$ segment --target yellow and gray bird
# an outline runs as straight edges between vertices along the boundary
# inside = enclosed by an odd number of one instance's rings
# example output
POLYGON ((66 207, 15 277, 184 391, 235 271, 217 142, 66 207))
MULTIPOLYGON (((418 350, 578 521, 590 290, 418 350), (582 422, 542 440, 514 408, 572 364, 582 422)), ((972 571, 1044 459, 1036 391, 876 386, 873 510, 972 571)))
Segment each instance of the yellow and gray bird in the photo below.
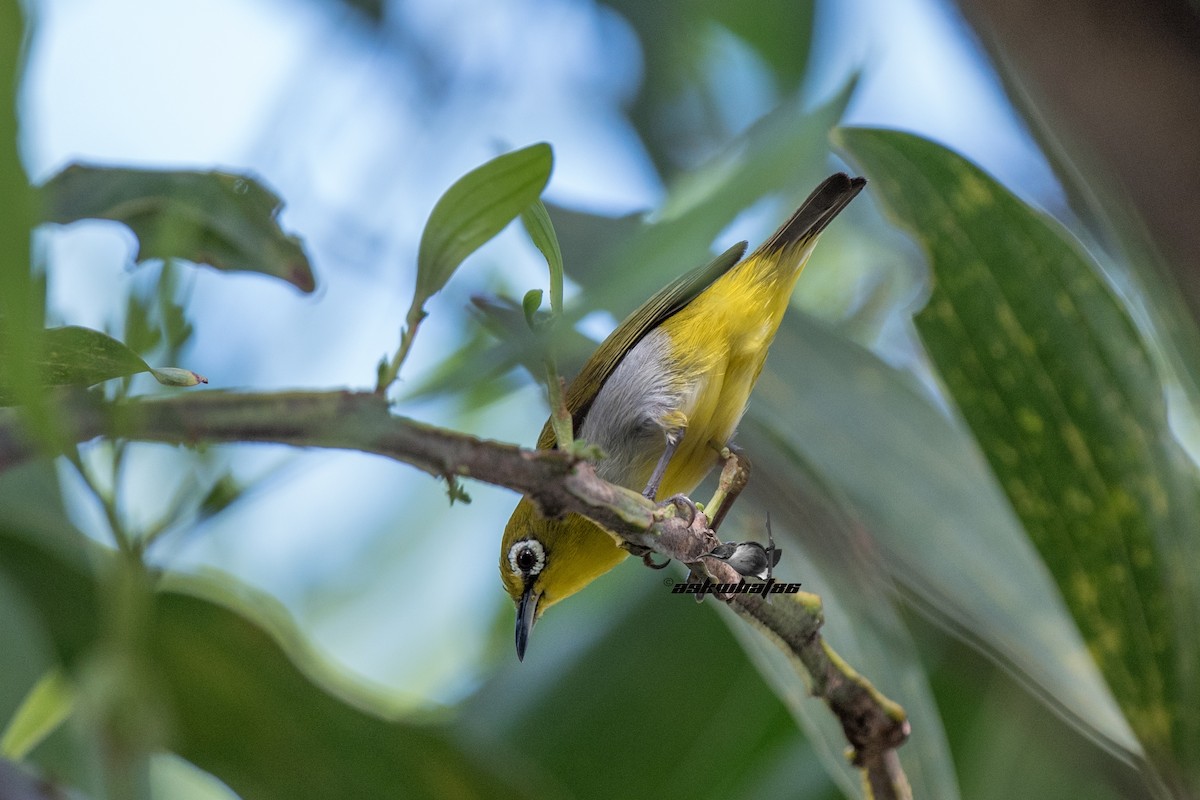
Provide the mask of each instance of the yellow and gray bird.
MULTIPOLYGON (((637 309, 606 338, 567 388, 565 399, 576 437, 599 447, 606 455, 596 465, 597 475, 610 482, 643 492, 652 499, 692 492, 714 465, 741 419, 795 285, 820 233, 864 187, 866 180, 839 173, 827 178, 767 241, 743 260, 747 242, 734 246, 707 265, 675 280, 637 309)), ((516 644, 518 657, 523 660, 532 626, 547 608, 576 592, 628 556, 615 537, 585 517, 571 514, 559 519, 542 518, 529 498, 521 499, 504 530, 500 556, 501 580, 517 607, 516 644)), ((549 421, 539 437, 538 448, 549 449, 556 443, 549 421)))

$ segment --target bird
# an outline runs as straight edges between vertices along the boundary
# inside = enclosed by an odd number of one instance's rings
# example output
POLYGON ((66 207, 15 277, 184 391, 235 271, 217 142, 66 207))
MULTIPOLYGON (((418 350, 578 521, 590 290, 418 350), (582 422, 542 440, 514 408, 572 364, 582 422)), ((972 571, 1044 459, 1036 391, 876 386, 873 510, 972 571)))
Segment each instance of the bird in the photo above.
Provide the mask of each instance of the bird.
POLYGON ((745 578, 755 578, 760 581, 765 581, 770 578, 773 568, 778 565, 782 554, 782 549, 775 546, 772 539, 767 547, 756 541, 748 541, 740 543, 729 542, 718 545, 706 555, 724 562, 745 578))
MULTIPOLYGON (((575 437, 597 447, 606 455, 594 465, 599 478, 632 489, 641 489, 650 500, 692 492, 714 465, 741 419, 795 285, 820 233, 862 190, 867 180, 838 172, 823 181, 771 237, 744 259, 747 241, 734 245, 708 264, 676 278, 632 313, 601 343, 565 391, 575 437)), ((557 519, 543 518, 529 498, 521 498, 503 531, 499 563, 503 585, 516 607, 515 643, 519 661, 524 659, 533 625, 548 608, 575 593, 622 561, 629 554, 616 537, 581 515, 569 514, 557 519)), ((537 442, 539 450, 555 447, 555 434, 548 420, 537 442)))

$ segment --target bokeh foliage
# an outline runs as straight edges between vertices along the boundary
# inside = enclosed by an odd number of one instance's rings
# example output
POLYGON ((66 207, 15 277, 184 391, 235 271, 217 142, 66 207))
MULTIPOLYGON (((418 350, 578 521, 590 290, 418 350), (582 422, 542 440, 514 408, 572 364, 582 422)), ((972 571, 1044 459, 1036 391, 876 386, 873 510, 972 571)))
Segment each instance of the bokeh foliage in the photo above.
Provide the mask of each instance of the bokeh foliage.
MULTIPOLYGON (((914 322, 932 369, 893 367, 873 353, 861 333, 908 309, 866 304, 842 318, 816 320, 794 309, 781 330, 741 434, 758 470, 725 535, 760 539, 766 512, 798 578, 824 596, 830 643, 910 712, 915 736, 900 754, 919 797, 1196 796, 1200 789, 1198 597, 1195 470, 1168 424, 1154 340, 1131 320, 1129 301, 1069 232, 951 151, 910 134, 854 129, 834 133, 839 152, 871 180, 873 202, 859 201, 828 235, 810 269, 841 269, 847 291, 872 272, 837 252, 841 240, 894 241, 896 225, 917 243, 931 268, 931 297, 914 322), (1025 771, 1003 768, 1013 753, 1036 754, 1025 771)), ((0 637, 11 643, 0 662, 0 725, 32 732, 1 755, 92 797, 166 796, 152 778, 164 750, 178 754, 245 799, 353 796, 648 796, 661 794, 855 796, 860 792, 832 720, 746 628, 659 591, 659 574, 622 568, 579 599, 571 620, 539 627, 550 659, 518 666, 498 654, 485 683, 456 707, 412 713, 325 663, 275 604, 227 577, 167 575, 142 566, 136 541, 114 549, 85 539, 64 514, 57 475, 44 462, 0 473, 0 637), (48 676, 66 676, 66 699, 29 692, 48 676)), ((611 3, 638 34, 646 59, 645 83, 629 115, 669 190, 655 220, 609 218, 551 208, 567 275, 582 292, 563 312, 571 322, 598 308, 620 317, 681 270, 706 261, 714 238, 749 207, 760 208, 766 230, 832 166, 829 141, 855 86, 814 107, 797 99, 811 46, 813 5, 761 0, 737 6, 682 0, 661 4, 611 3), (780 101, 744 131, 730 131, 719 111, 727 85, 712 79, 710 52, 715 36, 731 36, 756 54, 780 101)), ((39 400, 44 383, 92 384, 174 359, 190 324, 164 297, 137 299, 124 344, 93 330, 114 363, 101 372, 92 346, 57 366, 35 356, 45 310, 28 238, 42 201, 46 222, 101 216, 126 222, 139 238, 142 256, 257 270, 310 290, 314 282, 299 242, 277 226, 278 198, 245 175, 74 169, 33 192, 17 162, 16 94, 21 26, 15 4, 5 4, 0 32, 4 233, 0 240, 0 365, 12 398, 49 443, 57 430, 39 400), (156 312, 171 332, 129 336, 155 326, 156 312)), ((485 404, 523 380, 514 370, 530 353, 479 328, 419 392, 485 404)), ((573 331, 557 344, 566 375, 590 344, 573 331)), ((204 488, 218 514, 239 492, 220 480, 204 488)), ((116 521, 115 485, 90 485, 116 521)), ((489 222, 474 249, 521 209, 489 222)), ((917 275, 899 255, 882 268, 917 275)), ((449 214, 442 233, 471 221, 449 214)), ((550 151, 528 149, 548 172, 550 151)), ((129 392, 127 379, 103 390, 129 392)))

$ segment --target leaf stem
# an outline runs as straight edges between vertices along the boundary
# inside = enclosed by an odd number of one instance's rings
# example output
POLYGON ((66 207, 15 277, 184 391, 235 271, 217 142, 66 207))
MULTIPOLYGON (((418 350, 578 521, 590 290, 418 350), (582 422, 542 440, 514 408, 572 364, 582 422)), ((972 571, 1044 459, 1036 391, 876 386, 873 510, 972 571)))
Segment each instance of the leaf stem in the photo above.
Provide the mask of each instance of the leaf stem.
POLYGON ((380 365, 379 374, 375 392, 383 395, 391 385, 397 380, 400 369, 409 354, 414 340, 421 323, 427 316, 422 302, 415 298, 407 313, 405 325, 402 329, 400 343, 396 353, 390 361, 380 365))
POLYGON ((549 353, 545 360, 545 365, 547 377, 547 386, 551 409, 551 423, 554 430, 558 449, 563 450, 571 450, 574 444, 573 431, 573 418, 566 405, 565 398, 565 383, 558 373, 557 367, 553 355, 549 353))

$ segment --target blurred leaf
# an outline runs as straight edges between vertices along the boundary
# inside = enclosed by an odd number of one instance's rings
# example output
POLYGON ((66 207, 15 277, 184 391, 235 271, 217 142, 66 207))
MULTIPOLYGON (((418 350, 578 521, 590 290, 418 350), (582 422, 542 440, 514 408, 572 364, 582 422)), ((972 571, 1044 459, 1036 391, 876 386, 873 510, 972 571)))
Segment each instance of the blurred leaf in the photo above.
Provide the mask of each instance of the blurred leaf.
MULTIPOLYGON (((755 503, 750 510, 740 502, 737 515, 730 522, 740 520, 740 529, 730 530, 728 521, 723 528, 723 538, 766 540, 763 520, 769 513, 775 538, 785 553, 776 572, 780 580, 801 582, 805 590, 820 595, 824 612, 823 638, 850 666, 905 710, 914 734, 897 752, 916 797, 957 798, 959 794, 950 748, 919 652, 895 604, 895 595, 877 555, 864 545, 866 538, 862 523, 845 512, 840 501, 810 473, 807 464, 775 443, 749 438, 755 468, 746 498, 755 503)), ((823 704, 815 701, 795 683, 799 665, 727 610, 723 615, 764 676, 803 726, 809 739, 817 744, 827 770, 838 779, 847 796, 862 796, 861 775, 845 759, 846 740, 840 724, 823 704)))
MULTIPOLYGON (((213 582, 173 577, 153 597, 152 618, 146 636, 146 663, 154 669, 153 682, 162 688, 171 749, 222 780, 244 798, 388 797, 400 792, 413 797, 516 797, 508 781, 477 766, 474 756, 456 747, 435 727, 385 719, 365 709, 382 705, 379 699, 337 677, 303 646, 298 634, 273 601, 244 589, 234 606, 255 609, 253 620, 240 615, 224 604, 199 595, 228 598, 230 591, 213 582), (322 672, 326 689, 314 682, 311 673, 322 672), (306 664, 303 672, 291 659, 306 664)), ((0 563, 46 622, 59 652, 69 666, 94 647, 99 629, 98 587, 90 571, 52 554, 6 528, 0 527, 0 563)))
MULTIPOLYGON (((17 711, 12 717, 0 740, 0 757, 21 760, 63 722, 71 713, 74 702, 74 694, 71 686, 62 673, 56 669, 46 673, 34 684, 17 711)), ((38 662, 30 660, 29 666, 38 662)))
POLYGON ((899 223, 914 234, 927 253, 936 277, 931 303, 916 319, 921 335, 1024 525, 1057 580, 1099 666, 1150 757, 1169 782, 1200 783, 1200 673, 1200 587, 1196 573, 1200 500, 1194 465, 1185 459, 1167 424, 1162 384, 1123 306, 1100 279, 1095 264, 1059 226, 1031 210, 977 168, 941 146, 904 133, 848 129, 842 141, 865 168, 899 223))
POLYGON ((553 154, 549 144, 539 143, 498 157, 473 170, 454 183, 438 200, 423 231, 419 248, 416 298, 413 304, 416 308, 442 288, 465 258, 497 234, 540 197, 549 179, 553 164, 553 154))
MULTIPOLYGON (((45 661, 32 660, 29 665, 43 669, 41 680, 55 663, 63 666, 74 664, 93 643, 98 628, 96 621, 98 594, 86 588, 91 572, 84 554, 99 550, 72 526, 64 510, 53 462, 47 459, 0 472, 0 571, 8 576, 8 585, 25 599, 26 606, 33 615, 48 649, 45 661)), ((98 741, 89 741, 75 725, 52 726, 53 714, 40 718, 43 729, 36 733, 46 736, 25 759, 39 767, 43 775, 51 775, 83 792, 85 796, 103 797, 98 741)), ((21 653, 21 646, 7 639, 4 647, 21 653)), ((54 702, 41 709, 53 713, 54 702)), ((0 675, 16 675, 6 669, 0 675)))
MULTIPOLYGON (((224 605, 198 596, 228 594, 214 583, 172 579, 173 588, 157 593, 152 634, 152 658, 161 670, 175 725, 171 749, 221 780, 246 800, 254 798, 405 797, 519 797, 509 779, 481 767, 471 754, 454 745, 436 728, 385 719, 368 710, 361 690, 356 701, 347 685, 333 695, 321 688, 293 662, 305 663, 310 671, 318 666, 315 655, 302 649, 299 635, 273 602, 260 596, 252 600, 256 619, 245 618, 224 605)), ((249 608, 244 598, 237 606, 249 608)))
POLYGON ((5 643, 0 649, 0 758, 21 759, 27 751, 32 741, 31 731, 21 723, 21 709, 25 706, 30 692, 37 684, 42 674, 53 666, 49 638, 41 622, 38 611, 7 573, 10 566, 0 561, 0 642, 5 643))
MULTIPOLYGON (((1113 745, 1136 754, 1138 746, 1087 653, 1071 616, 969 436, 919 393, 910 377, 890 367, 868 351, 794 309, 783 320, 738 437, 757 465, 752 488, 768 473, 788 482, 799 464, 810 464, 864 523, 857 546, 875 550, 893 578, 918 601, 920 609, 1003 662, 1039 687, 1057 709, 1113 745)), ((807 547, 814 552, 846 543, 800 526, 807 547)))
POLYGON ((852 83, 821 107, 807 111, 797 101, 782 104, 702 166, 681 177, 672 185, 663 209, 654 222, 640 226, 634 235, 617 239, 616 235, 629 228, 625 221, 595 220, 604 232, 586 231, 580 240, 573 236, 583 225, 555 222, 570 276, 582 285, 589 310, 601 307, 622 315, 675 277, 710 260, 713 241, 736 217, 762 198, 779 192, 789 207, 763 227, 767 235, 825 174, 829 130, 840 118, 854 88, 852 83), (584 249, 588 242, 608 240, 608 244, 589 253, 584 249))
POLYGON ((311 267, 298 238, 284 233, 276 221, 283 204, 277 196, 253 178, 220 172, 162 171, 104 167, 72 164, 41 187, 48 221, 63 224, 90 218, 113 220, 127 225, 139 239, 138 259, 182 259, 221 270, 258 272, 285 280, 307 293, 315 288, 311 267))
POLYGON ((634 0, 606 0, 606 4, 620 13, 632 26, 641 42, 644 65, 643 85, 629 114, 660 175, 669 180, 689 154, 682 148, 696 149, 696 142, 716 142, 728 134, 716 108, 729 100, 721 95, 735 89, 728 83, 706 80, 705 72, 719 74, 724 64, 715 64, 708 36, 714 23, 734 33, 770 66, 778 89, 790 96, 799 87, 809 56, 813 27, 814 3, 809 0, 761 0, 732 4, 718 0, 679 0, 651 3, 634 0))
MULTIPOLYGON (((171 386, 192 386, 208 382, 205 378, 189 370, 178 368, 152 368, 133 351, 120 342, 99 331, 76 326, 46 329, 41 343, 43 355, 39 362, 43 380, 49 385, 69 385, 90 386, 113 378, 148 372, 161 384, 171 386)), ((10 373, 8 364, 0 362, 0 390, 7 388, 4 378, 10 373)))
POLYGON ((239 499, 244 496, 246 489, 234 476, 229 470, 224 470, 217 480, 213 482, 201 500, 197 510, 199 521, 205 521, 221 513, 239 499))
POLYGON ((36 364, 29 354, 36 352, 36 337, 44 325, 44 293, 32 270, 31 233, 37 216, 36 197, 30 188, 19 151, 20 143, 18 113, 18 91, 22 84, 23 54, 27 49, 26 30, 21 3, 4 3, 0 10, 0 210, 0 364, 7 364, 9 390, 23 409, 26 422, 36 437, 53 446, 56 429, 46 405, 41 402, 43 391, 36 364))
MULTIPOLYGON (((523 664, 512 653, 512 610, 505 608, 498 640, 500 666, 475 695, 465 701, 454 725, 458 735, 518 779, 529 795, 604 800, 615 797, 674 797, 719 798, 763 796, 764 786, 785 786, 782 796, 832 799, 840 796, 808 757, 804 774, 793 771, 797 755, 811 752, 778 699, 772 695, 708 603, 699 606, 688 597, 671 593, 670 584, 684 578, 677 572, 650 572, 631 559, 540 620, 523 664)), ((818 700, 809 701, 818 712, 828 713, 818 700)), ((797 675, 793 687, 804 692, 797 675)))
POLYGON ((522 301, 522 309, 528 328, 535 329, 535 316, 542 302, 543 296, 542 290, 538 289, 528 290, 522 301))
POLYGON ((520 213, 522 222, 530 238, 545 258, 549 269, 550 299, 551 311, 555 314, 561 314, 563 301, 563 260, 557 236, 545 205, 539 199, 520 213))

